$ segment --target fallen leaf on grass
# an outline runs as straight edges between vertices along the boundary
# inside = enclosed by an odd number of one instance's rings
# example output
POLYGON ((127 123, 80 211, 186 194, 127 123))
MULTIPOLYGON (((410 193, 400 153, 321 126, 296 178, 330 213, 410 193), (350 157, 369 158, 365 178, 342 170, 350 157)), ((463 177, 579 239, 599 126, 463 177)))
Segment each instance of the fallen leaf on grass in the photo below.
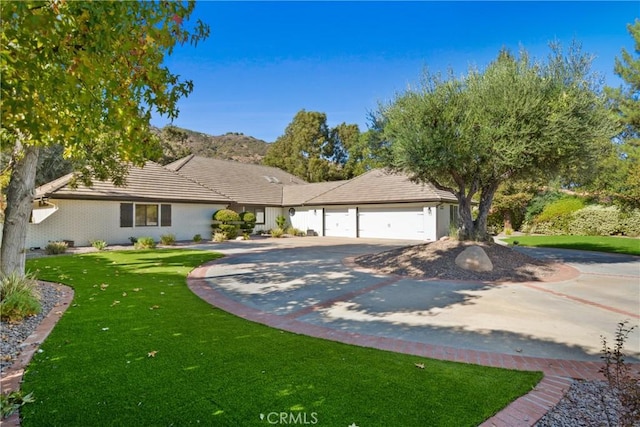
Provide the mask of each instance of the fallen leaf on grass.
POLYGON ((420 369, 425 369, 425 367, 424 363, 414 363, 415 366, 420 369))
POLYGON ((133 290, 134 292, 138 292, 142 289, 140 288, 134 288, 133 290))
POLYGON ((122 296, 125 297, 127 296, 127 293, 125 292, 123 292, 122 296))
POLYGON ((148 309, 153 310, 160 308, 160 306, 156 305, 154 305, 148 309))
POLYGON ((100 285, 100 289, 103 291, 107 289, 106 288, 110 285, 103 283, 100 285))
POLYGON ((152 358, 150 357, 155 357, 158 351, 155 350, 153 351, 148 352, 147 357, 152 358))
POLYGON ((115 301, 111 304, 111 308, 112 307, 120 303, 121 302, 117 300, 113 300, 115 301))

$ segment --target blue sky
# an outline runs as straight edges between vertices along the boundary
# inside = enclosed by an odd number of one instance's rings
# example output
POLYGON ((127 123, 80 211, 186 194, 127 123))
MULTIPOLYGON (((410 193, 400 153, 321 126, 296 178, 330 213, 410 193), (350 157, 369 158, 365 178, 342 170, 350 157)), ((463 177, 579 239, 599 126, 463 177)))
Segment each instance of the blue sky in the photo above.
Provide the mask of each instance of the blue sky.
MULTIPOLYGON (((445 71, 451 67, 458 76, 465 73, 470 65, 482 68, 496 57, 502 46, 516 51, 523 47, 536 58, 547 57, 549 41, 557 40, 567 47, 573 39, 582 43, 583 51, 595 55, 593 68, 602 74, 609 85, 620 85, 621 81, 613 73, 614 58, 620 55, 621 47, 633 52, 633 40, 625 26, 640 16, 640 2, 307 2, 226 2, 198 1, 192 21, 198 18, 211 25, 211 36, 195 48, 187 46, 177 48, 166 62, 171 71, 194 81, 194 92, 179 103, 180 115, 173 123, 177 126, 214 135, 237 131, 272 143, 281 134, 299 110, 326 112, 330 127, 343 122, 357 124, 366 131, 368 112, 375 111, 380 102, 387 102, 410 85, 417 86, 425 66, 431 71, 445 71)), ((161 127, 169 123, 166 118, 155 117, 151 123, 161 127)))

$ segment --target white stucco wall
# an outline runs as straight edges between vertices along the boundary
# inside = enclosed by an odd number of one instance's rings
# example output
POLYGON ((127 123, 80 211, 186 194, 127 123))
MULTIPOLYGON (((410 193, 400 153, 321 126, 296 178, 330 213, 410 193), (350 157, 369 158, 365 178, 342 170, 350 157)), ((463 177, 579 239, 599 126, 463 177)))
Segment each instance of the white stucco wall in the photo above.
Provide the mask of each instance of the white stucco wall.
POLYGON ((103 239, 109 244, 117 244, 130 243, 129 237, 149 236, 159 241, 161 234, 174 234, 177 240, 191 240, 195 234, 200 234, 205 241, 211 239, 211 216, 216 210, 224 208, 224 205, 189 204, 183 203, 169 203, 172 207, 172 225, 167 227, 155 226, 135 227, 120 227, 120 202, 116 201, 56 200, 49 201, 58 206, 59 210, 39 224, 29 224, 28 229, 26 247, 44 247, 49 241, 64 240, 73 240, 76 246, 88 246, 90 240, 103 239))

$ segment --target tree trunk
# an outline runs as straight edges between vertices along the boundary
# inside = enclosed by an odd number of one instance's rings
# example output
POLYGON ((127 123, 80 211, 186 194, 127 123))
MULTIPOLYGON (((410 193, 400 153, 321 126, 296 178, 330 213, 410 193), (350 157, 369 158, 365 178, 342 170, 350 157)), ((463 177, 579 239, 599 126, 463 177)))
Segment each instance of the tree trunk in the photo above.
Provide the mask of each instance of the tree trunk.
POLYGON ((495 183, 482 188, 479 205, 478 216, 474 222, 475 240, 482 241, 491 241, 492 239, 487 230, 487 220, 492 201, 499 184, 495 183))
POLYGON ((23 147, 21 143, 17 141, 12 161, 10 182, 7 191, 7 205, 5 209, 5 216, 3 229, 2 242, 0 249, 0 274, 7 275, 15 272, 23 276, 25 272, 25 247, 27 230, 31 213, 39 149, 33 146, 23 147))
POLYGON ((474 240, 474 223, 471 209, 472 207, 471 200, 466 198, 464 195, 457 194, 458 201, 459 205, 458 207, 459 217, 460 222, 458 232, 458 239, 463 241, 466 240, 474 240))
POLYGON ((463 193, 456 193, 458 199, 459 207, 460 226, 458 230, 458 239, 464 241, 464 240, 481 241, 491 241, 491 237, 487 232, 487 219, 490 207, 495 193, 498 187, 497 183, 482 188, 478 214, 477 218, 474 221, 472 213, 472 195, 465 196, 463 193))
POLYGON ((506 209, 503 213, 504 220, 503 227, 503 228, 505 232, 508 230, 513 230, 512 222, 512 218, 511 211, 506 209))

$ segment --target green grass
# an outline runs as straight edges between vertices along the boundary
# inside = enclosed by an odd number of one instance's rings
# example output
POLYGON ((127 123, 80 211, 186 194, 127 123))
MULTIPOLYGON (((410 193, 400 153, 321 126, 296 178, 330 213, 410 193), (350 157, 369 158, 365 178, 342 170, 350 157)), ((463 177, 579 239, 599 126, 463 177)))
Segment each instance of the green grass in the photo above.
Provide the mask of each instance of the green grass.
POLYGON ((584 250, 626 254, 636 255, 640 255, 640 239, 634 238, 615 237, 607 236, 520 236, 504 239, 504 241, 512 245, 515 240, 522 246, 547 247, 584 250))
POLYGON ((171 249, 165 250, 106 252, 30 260, 28 268, 43 279, 67 283, 75 289, 74 301, 28 367, 22 388, 25 393, 33 392, 37 401, 22 409, 23 426, 167 425, 265 426, 285 412, 289 424, 306 422, 324 426, 347 426, 353 423, 360 426, 470 426, 478 424, 533 387, 542 378, 539 372, 522 372, 447 362, 359 347, 293 334, 248 321, 212 307, 191 293, 184 282, 188 270, 218 256, 212 253, 171 249), (414 363, 425 363, 425 369, 417 368, 414 363))

